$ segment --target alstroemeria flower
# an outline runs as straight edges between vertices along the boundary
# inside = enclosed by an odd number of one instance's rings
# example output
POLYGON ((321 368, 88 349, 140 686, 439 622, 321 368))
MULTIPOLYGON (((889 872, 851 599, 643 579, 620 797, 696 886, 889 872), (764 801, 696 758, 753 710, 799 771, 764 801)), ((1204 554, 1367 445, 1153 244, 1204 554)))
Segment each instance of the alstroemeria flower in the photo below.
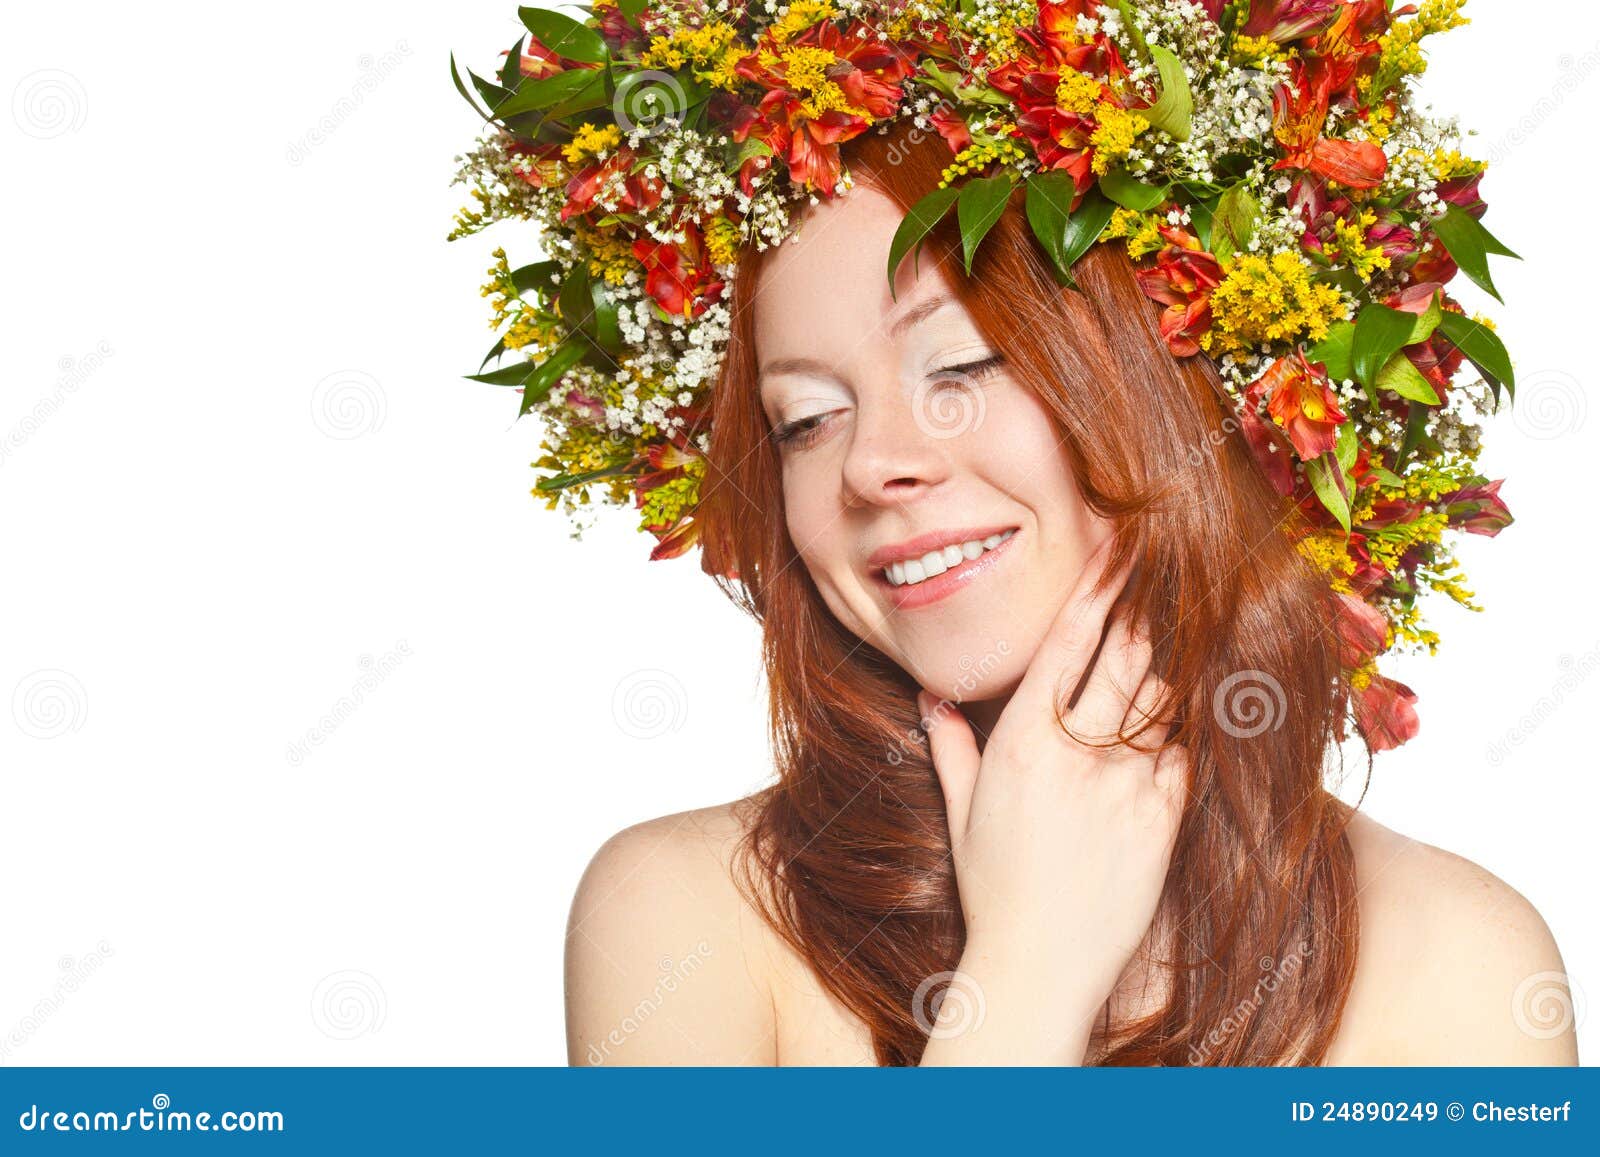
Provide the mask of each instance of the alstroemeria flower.
POLYGON ((1380 147, 1372 142, 1329 139, 1322 135, 1328 112, 1330 75, 1325 71, 1310 72, 1298 58, 1291 62, 1291 82, 1277 85, 1274 91, 1274 135, 1286 154, 1273 165, 1273 169, 1301 169, 1352 188, 1374 188, 1380 183, 1387 166, 1387 158, 1380 147))
POLYGON ((1387 622, 1379 611, 1367 600, 1342 592, 1336 592, 1337 612, 1335 618, 1335 629, 1340 642, 1341 664, 1346 670, 1353 670, 1384 649, 1387 641, 1387 622))
POLYGON ((630 148, 623 146, 602 161, 592 161, 576 172, 566 185, 567 200, 559 212, 559 219, 564 222, 574 216, 590 212, 603 189, 614 190, 615 206, 602 206, 608 212, 621 211, 640 214, 648 213, 660 202, 662 185, 658 179, 631 172, 636 156, 630 148))
POLYGON ((1346 419, 1330 382, 1320 369, 1314 370, 1298 350, 1293 356, 1279 359, 1247 389, 1246 400, 1254 406, 1266 394, 1269 415, 1286 433, 1301 461, 1309 461, 1333 449, 1336 442, 1338 428, 1346 419))
POLYGON ((1158 231, 1169 243, 1158 252, 1154 267, 1137 271, 1136 278, 1145 295, 1168 306, 1160 317, 1160 330, 1171 351, 1178 356, 1191 356, 1199 351, 1198 339, 1211 326, 1210 293, 1223 280, 1223 273, 1214 255, 1202 249, 1197 238, 1180 227, 1163 225, 1158 231))
POLYGON ((1441 495, 1437 501, 1446 511, 1448 525, 1473 533, 1493 537, 1515 520, 1498 493, 1504 479, 1478 485, 1470 486, 1441 495))
POLYGON ((700 229, 692 222, 683 222, 680 227, 685 239, 678 243, 656 241, 648 236, 634 240, 632 252, 646 270, 646 292, 669 314, 690 318, 698 316, 719 299, 724 288, 706 249, 700 229))
POLYGON ((1420 729, 1420 723, 1414 708, 1418 697, 1407 685, 1375 673, 1366 688, 1355 693, 1352 704, 1358 724, 1370 748, 1375 752, 1396 748, 1415 737, 1420 729))
POLYGON ((1308 32, 1329 22, 1331 12, 1344 0, 1251 0, 1248 17, 1240 31, 1245 36, 1257 37, 1265 36, 1280 45, 1301 37, 1308 32))

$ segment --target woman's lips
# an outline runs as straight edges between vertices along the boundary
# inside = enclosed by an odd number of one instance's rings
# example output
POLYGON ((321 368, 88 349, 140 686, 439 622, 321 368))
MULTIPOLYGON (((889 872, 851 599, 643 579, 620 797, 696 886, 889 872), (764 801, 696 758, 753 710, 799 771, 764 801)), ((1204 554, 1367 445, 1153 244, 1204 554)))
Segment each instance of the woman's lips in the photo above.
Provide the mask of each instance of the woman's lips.
POLYGON ((896 610, 910 610, 937 602, 962 589, 991 569, 1011 548, 1020 535, 1020 529, 1016 529, 1007 539, 974 559, 967 559, 936 576, 914 584, 894 585, 881 570, 876 572, 875 580, 896 610))

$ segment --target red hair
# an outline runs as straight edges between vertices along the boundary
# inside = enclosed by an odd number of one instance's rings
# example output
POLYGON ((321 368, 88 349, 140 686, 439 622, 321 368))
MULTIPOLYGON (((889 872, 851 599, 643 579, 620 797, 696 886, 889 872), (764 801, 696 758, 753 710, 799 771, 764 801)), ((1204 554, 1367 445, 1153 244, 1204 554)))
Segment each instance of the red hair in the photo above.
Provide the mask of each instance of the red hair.
MULTIPOLYGON (((1218 372, 1207 357, 1174 358, 1121 245, 1095 245, 1074 267, 1078 290, 1058 286, 1026 223, 1019 190, 977 252, 970 279, 951 261, 960 248, 952 212, 928 238, 921 261, 937 260, 982 332, 1053 413, 1085 504, 1115 525, 1117 558, 1138 557, 1141 580, 1129 593, 1130 610, 1146 617, 1177 722, 1166 742, 1184 747, 1191 763, 1190 789, 1146 962, 1169 980, 1154 1011, 1129 1023, 1098 1025, 1090 1050, 1103 1064, 1319 1064, 1331 1044, 1354 976, 1358 929, 1353 856, 1344 829, 1351 812, 1323 789, 1324 760, 1342 732, 1351 694, 1340 668, 1330 588, 1284 533, 1298 514, 1264 478, 1240 434, 1218 372), (1271 719, 1240 719, 1265 696, 1271 719)), ((928 1015, 912 1003, 924 980, 957 967, 965 939, 941 791, 917 717, 915 679, 852 635, 829 613, 787 534, 779 462, 758 396, 751 299, 765 256, 752 248, 743 253, 734 283, 731 338, 713 400, 710 460, 699 512, 704 569, 761 624, 777 782, 760 793, 742 846, 740 886, 777 932, 808 961, 820 982, 869 1027, 879 1064, 917 1065, 927 1038, 928 1015)), ((900 122, 893 133, 860 136, 843 150, 851 173, 907 208, 936 185, 950 154, 940 139, 900 122)))

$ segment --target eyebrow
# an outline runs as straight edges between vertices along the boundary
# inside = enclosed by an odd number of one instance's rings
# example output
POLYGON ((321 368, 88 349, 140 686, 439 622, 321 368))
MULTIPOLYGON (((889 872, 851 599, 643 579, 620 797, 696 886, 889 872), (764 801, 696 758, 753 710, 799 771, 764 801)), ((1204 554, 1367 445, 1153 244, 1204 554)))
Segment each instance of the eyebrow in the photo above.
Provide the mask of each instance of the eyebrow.
MULTIPOLYGON (((954 299, 947 294, 939 294, 924 301, 908 310, 892 323, 888 332, 891 339, 895 338, 944 307, 952 303, 954 299)), ((829 377, 836 376, 831 367, 816 358, 808 357, 793 357, 777 359, 761 367, 758 372, 759 377, 789 372, 813 373, 829 377)))

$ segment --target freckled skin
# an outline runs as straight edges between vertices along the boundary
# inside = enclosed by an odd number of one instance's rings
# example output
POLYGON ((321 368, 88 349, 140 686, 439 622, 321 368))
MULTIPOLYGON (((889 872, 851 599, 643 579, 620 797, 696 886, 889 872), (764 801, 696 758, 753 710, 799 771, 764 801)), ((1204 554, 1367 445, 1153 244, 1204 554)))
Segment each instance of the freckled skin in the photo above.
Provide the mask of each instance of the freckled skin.
POLYGON ((859 184, 849 195, 811 208, 798 238, 781 246, 764 267, 754 303, 757 352, 762 370, 781 359, 811 358, 819 367, 762 374, 762 402, 772 425, 824 414, 810 444, 781 446, 786 523, 804 564, 830 610, 854 634, 892 658, 932 692, 973 703, 975 716, 995 715, 1016 686, 1084 562, 1111 528, 1086 508, 1072 476, 1063 443, 1043 402, 1005 366, 957 380, 936 371, 1006 352, 991 345, 956 298, 895 335, 894 322, 952 289, 931 261, 901 263, 892 298, 885 274, 889 247, 904 211, 878 190, 859 184), (866 570, 865 559, 876 549, 936 529, 990 526, 1021 528, 993 570, 944 600, 920 608, 897 611, 866 570))

